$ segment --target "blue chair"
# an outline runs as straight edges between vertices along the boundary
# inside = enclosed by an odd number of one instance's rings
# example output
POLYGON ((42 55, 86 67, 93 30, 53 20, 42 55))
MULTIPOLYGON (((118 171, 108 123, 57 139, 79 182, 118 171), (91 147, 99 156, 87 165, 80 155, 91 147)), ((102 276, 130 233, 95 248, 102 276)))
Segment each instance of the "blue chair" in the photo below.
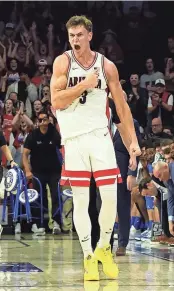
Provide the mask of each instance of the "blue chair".
MULTIPOLYGON (((37 177, 33 176, 33 178, 39 185, 39 190, 40 200, 40 204, 37 200, 33 201, 35 202, 31 204, 33 205, 29 207, 34 208, 40 208, 41 226, 42 227, 43 227, 43 223, 44 215, 43 211, 48 209, 44 208, 46 207, 43 207, 43 195, 42 186, 40 181, 37 177)), ((32 218, 36 218, 37 219, 36 217, 32 217, 32 218)))
POLYGON ((24 174, 22 170, 18 167, 14 167, 14 168, 8 171, 5 178, 5 191, 4 195, 3 206, 2 221, 6 220, 5 219, 7 202, 8 198, 8 194, 9 194, 11 207, 12 209, 12 213, 8 213, 12 215, 13 215, 13 222, 17 222, 19 217, 21 218, 23 217, 27 217, 27 222, 31 222, 31 213, 30 208, 29 199, 27 191, 27 182, 24 174), (19 204, 20 200, 19 198, 22 191, 24 192, 25 200, 25 206, 26 212, 25 214, 19 213, 19 204))
POLYGON ((38 178, 37 177, 33 177, 33 179, 35 179, 39 185, 39 194, 36 190, 32 189, 27 189, 27 180, 23 172, 19 167, 15 167, 15 168, 8 171, 6 176, 5 179, 5 190, 6 188, 4 195, 3 206, 2 221, 6 220, 5 219, 7 202, 8 198, 8 194, 9 192, 10 204, 12 209, 12 213, 9 213, 9 215, 13 215, 13 222, 17 222, 19 218, 22 220, 22 218, 27 218, 27 223, 32 222, 32 218, 34 218, 31 214, 31 207, 33 207, 40 208, 41 216, 41 225, 43 225, 43 202, 42 187, 40 182, 38 178), (26 213, 22 214, 22 205, 24 205, 26 210, 26 213), (40 202, 39 204, 37 200, 39 195, 40 195, 40 202), (29 204, 32 203, 32 206, 29 204))

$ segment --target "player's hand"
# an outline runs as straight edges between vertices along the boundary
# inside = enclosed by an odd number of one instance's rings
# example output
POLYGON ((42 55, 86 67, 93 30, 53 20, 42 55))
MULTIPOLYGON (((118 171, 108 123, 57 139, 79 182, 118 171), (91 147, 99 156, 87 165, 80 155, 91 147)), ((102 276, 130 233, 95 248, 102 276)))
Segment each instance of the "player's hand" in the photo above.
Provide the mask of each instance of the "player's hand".
POLYGON ((130 154, 131 158, 133 156, 140 156, 141 155, 141 151, 139 146, 138 143, 134 143, 132 142, 130 146, 130 154))
POLYGON ((86 88, 86 89, 95 88, 97 86, 98 82, 98 72, 96 71, 92 71, 94 72, 90 72, 89 75, 88 73, 84 81, 86 88))
POLYGON ((134 154, 130 156, 129 165, 129 169, 133 171, 135 171, 137 167, 137 162, 136 157, 134 154))

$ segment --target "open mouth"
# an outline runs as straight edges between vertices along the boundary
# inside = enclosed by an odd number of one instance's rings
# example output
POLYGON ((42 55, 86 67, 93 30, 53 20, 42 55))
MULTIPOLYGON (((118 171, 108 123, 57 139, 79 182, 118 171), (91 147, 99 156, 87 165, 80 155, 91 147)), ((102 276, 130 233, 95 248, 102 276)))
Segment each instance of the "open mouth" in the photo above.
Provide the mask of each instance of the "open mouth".
POLYGON ((80 46, 78 45, 74 45, 75 50, 80 50, 80 46))

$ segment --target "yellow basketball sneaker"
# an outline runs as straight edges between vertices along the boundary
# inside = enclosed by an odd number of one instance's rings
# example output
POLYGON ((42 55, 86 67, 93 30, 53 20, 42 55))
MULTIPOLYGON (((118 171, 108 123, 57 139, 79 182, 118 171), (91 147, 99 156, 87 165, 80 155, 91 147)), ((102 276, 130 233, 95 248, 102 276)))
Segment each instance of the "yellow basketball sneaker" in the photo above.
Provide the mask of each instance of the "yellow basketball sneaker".
POLYGON ((109 245, 105 246, 107 247, 101 248, 97 247, 94 253, 95 257, 102 263, 103 267, 103 271, 105 274, 107 276, 112 279, 116 279, 118 277, 119 271, 117 264, 114 262, 113 257, 111 251, 111 246, 109 245))
POLYGON ((85 269, 84 277, 84 281, 98 281, 99 279, 98 262, 98 260, 94 257, 96 256, 88 255, 88 257, 84 259, 84 271, 85 269))

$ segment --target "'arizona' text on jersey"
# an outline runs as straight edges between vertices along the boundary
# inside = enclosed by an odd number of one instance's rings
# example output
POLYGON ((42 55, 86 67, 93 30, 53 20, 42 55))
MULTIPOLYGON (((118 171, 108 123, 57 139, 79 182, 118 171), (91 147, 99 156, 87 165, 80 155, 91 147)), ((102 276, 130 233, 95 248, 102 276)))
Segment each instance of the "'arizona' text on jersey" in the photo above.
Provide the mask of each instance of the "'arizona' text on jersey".
POLYGON ((107 113, 108 112, 107 83, 106 76, 104 70, 104 56, 96 52, 95 55, 94 60, 90 67, 88 68, 83 67, 77 60, 72 50, 65 53, 69 59, 69 65, 67 77, 67 88, 73 87, 80 82, 85 79, 86 75, 93 70, 98 69, 99 73, 98 82, 96 88, 87 90, 78 98, 74 100, 72 104, 65 109, 56 111, 57 120, 60 127, 60 131, 62 138, 63 144, 66 139, 75 137, 83 134, 88 133, 94 130, 104 128, 108 126, 108 122, 107 113))

